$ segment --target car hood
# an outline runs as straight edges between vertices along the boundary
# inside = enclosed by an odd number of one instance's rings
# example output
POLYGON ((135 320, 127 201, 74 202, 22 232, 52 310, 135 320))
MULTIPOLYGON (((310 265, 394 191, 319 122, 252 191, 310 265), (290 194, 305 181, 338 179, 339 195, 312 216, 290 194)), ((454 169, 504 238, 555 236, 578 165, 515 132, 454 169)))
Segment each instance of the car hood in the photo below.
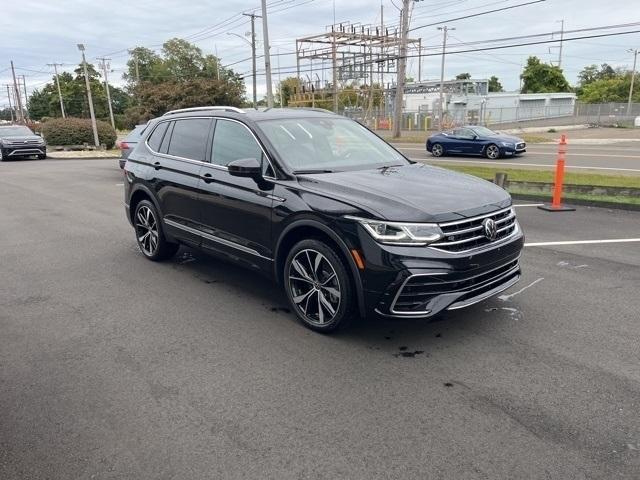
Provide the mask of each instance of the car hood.
POLYGON ((299 177, 299 183, 310 190, 349 204, 367 212, 373 217, 393 221, 416 222, 444 222, 462 219, 491 212, 511 205, 511 198, 505 190, 483 179, 423 164, 413 164, 407 166, 378 169, 307 175, 299 177))
POLYGON ((18 136, 0 137, 0 140, 6 143, 20 143, 26 141, 32 141, 34 140, 43 141, 43 138, 39 136, 35 135, 27 135, 25 136, 18 136))

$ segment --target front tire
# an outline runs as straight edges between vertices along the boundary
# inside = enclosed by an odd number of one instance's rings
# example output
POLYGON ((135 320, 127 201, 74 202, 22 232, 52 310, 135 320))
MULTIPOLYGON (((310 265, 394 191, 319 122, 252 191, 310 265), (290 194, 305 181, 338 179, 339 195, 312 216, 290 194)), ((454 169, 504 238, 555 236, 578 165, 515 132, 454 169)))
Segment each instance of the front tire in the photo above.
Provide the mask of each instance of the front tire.
POLYGON ((327 333, 346 326, 353 319, 354 301, 354 294, 353 283, 343 262, 333 249, 324 242, 314 239, 307 239, 299 242, 291 249, 285 262, 283 276, 283 283, 290 304, 300 321, 307 327, 315 331, 327 333))
POLYGON ((134 213, 133 220, 137 243, 140 250, 147 259, 154 261, 159 261, 168 259, 174 256, 179 248, 178 244, 171 243, 167 241, 164 235, 158 214, 153 203, 147 200, 142 200, 137 205, 134 213))
POLYGON ((443 146, 439 143, 434 143, 431 148, 431 150, 432 156, 437 157, 441 157, 444 155, 445 151, 443 146))
POLYGON ((485 152, 485 154, 487 158, 495 160, 495 159, 499 159, 501 156, 500 150, 498 146, 494 144, 490 144, 486 147, 485 152))
POLYGON ((47 159, 46 158, 46 154, 40 154, 36 156, 38 157, 37 158, 41 160, 47 159))
POLYGON ((4 155, 4 151, 0 148, 0 162, 4 161, 5 157, 4 155))

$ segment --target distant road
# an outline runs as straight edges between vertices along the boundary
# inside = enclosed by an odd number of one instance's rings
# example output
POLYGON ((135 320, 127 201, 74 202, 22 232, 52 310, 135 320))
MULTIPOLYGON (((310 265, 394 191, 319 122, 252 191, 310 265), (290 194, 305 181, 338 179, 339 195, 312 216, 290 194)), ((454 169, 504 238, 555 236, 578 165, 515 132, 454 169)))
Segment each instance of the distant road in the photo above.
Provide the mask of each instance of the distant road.
MULTIPOLYGON (((603 173, 640 174, 640 144, 630 142, 607 145, 569 145, 566 157, 566 169, 599 171, 603 173)), ((448 156, 437 159, 431 156, 421 144, 395 144, 395 146, 411 159, 435 164, 442 163, 458 163, 482 166, 498 165, 547 168, 555 166, 557 151, 557 146, 548 144, 533 144, 528 146, 526 154, 515 157, 507 157, 497 160, 490 160, 484 157, 462 156, 448 156)))

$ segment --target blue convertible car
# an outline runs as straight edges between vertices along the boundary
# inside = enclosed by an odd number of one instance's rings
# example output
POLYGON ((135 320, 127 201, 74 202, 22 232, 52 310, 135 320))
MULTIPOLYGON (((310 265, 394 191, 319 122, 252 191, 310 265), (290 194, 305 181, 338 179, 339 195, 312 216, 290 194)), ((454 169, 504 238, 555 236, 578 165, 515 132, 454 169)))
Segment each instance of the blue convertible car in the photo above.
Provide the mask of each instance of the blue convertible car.
POLYGON ((426 148, 434 157, 440 157, 446 154, 460 154, 483 155, 491 159, 497 159, 503 156, 520 154, 526 151, 526 144, 521 138, 500 134, 482 126, 467 126, 436 134, 427 139, 426 148))

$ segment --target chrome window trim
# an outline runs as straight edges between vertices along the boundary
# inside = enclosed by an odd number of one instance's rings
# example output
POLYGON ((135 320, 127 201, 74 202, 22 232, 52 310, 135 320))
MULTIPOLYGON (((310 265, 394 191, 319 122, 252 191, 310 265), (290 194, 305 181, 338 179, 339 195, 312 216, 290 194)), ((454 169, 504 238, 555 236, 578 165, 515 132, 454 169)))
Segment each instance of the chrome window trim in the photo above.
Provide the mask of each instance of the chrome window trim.
MULTIPOLYGON (((177 160, 198 165, 206 165, 222 171, 228 171, 228 167, 214 164, 212 160, 211 162, 197 160, 158 152, 151 148, 148 142, 148 140, 158 126, 162 123, 177 121, 184 119, 212 119, 217 121, 224 120, 236 122, 242 125, 249 131, 260 148, 274 173, 277 172, 276 171, 270 158, 263 146, 254 133, 249 127, 242 122, 237 120, 223 117, 209 116, 189 116, 191 117, 169 118, 157 122, 150 134, 145 139, 144 143, 148 150, 155 155, 168 159, 177 160)), ((264 179, 275 181, 279 179, 269 176, 263 176, 264 179)), ((215 128, 214 130, 214 140, 215 138, 215 128)))
MULTIPOLYGON (((431 273, 423 273, 411 275, 405 279, 399 288, 390 306, 389 310, 393 315, 412 316, 428 315, 432 310, 427 310, 416 312, 399 312, 394 309, 399 297, 406 285, 412 278, 424 276, 447 275, 453 272, 433 272, 431 273)), ((460 281, 464 281, 478 277, 487 274, 504 267, 506 265, 513 262, 515 260, 512 260, 492 269, 460 280, 460 281)), ((497 281, 512 273, 516 270, 520 268, 519 259, 520 259, 520 255, 515 259, 516 265, 511 269, 490 282, 485 283, 492 283, 493 281, 497 281)), ((482 286, 473 288, 465 292, 466 294, 483 287, 482 286)))
POLYGON ((201 231, 196 229, 165 218, 163 218, 164 223, 166 224, 199 236, 226 246, 237 249, 244 252, 264 259, 272 262, 273 259, 262 255, 257 251, 251 248, 236 243, 201 231))

